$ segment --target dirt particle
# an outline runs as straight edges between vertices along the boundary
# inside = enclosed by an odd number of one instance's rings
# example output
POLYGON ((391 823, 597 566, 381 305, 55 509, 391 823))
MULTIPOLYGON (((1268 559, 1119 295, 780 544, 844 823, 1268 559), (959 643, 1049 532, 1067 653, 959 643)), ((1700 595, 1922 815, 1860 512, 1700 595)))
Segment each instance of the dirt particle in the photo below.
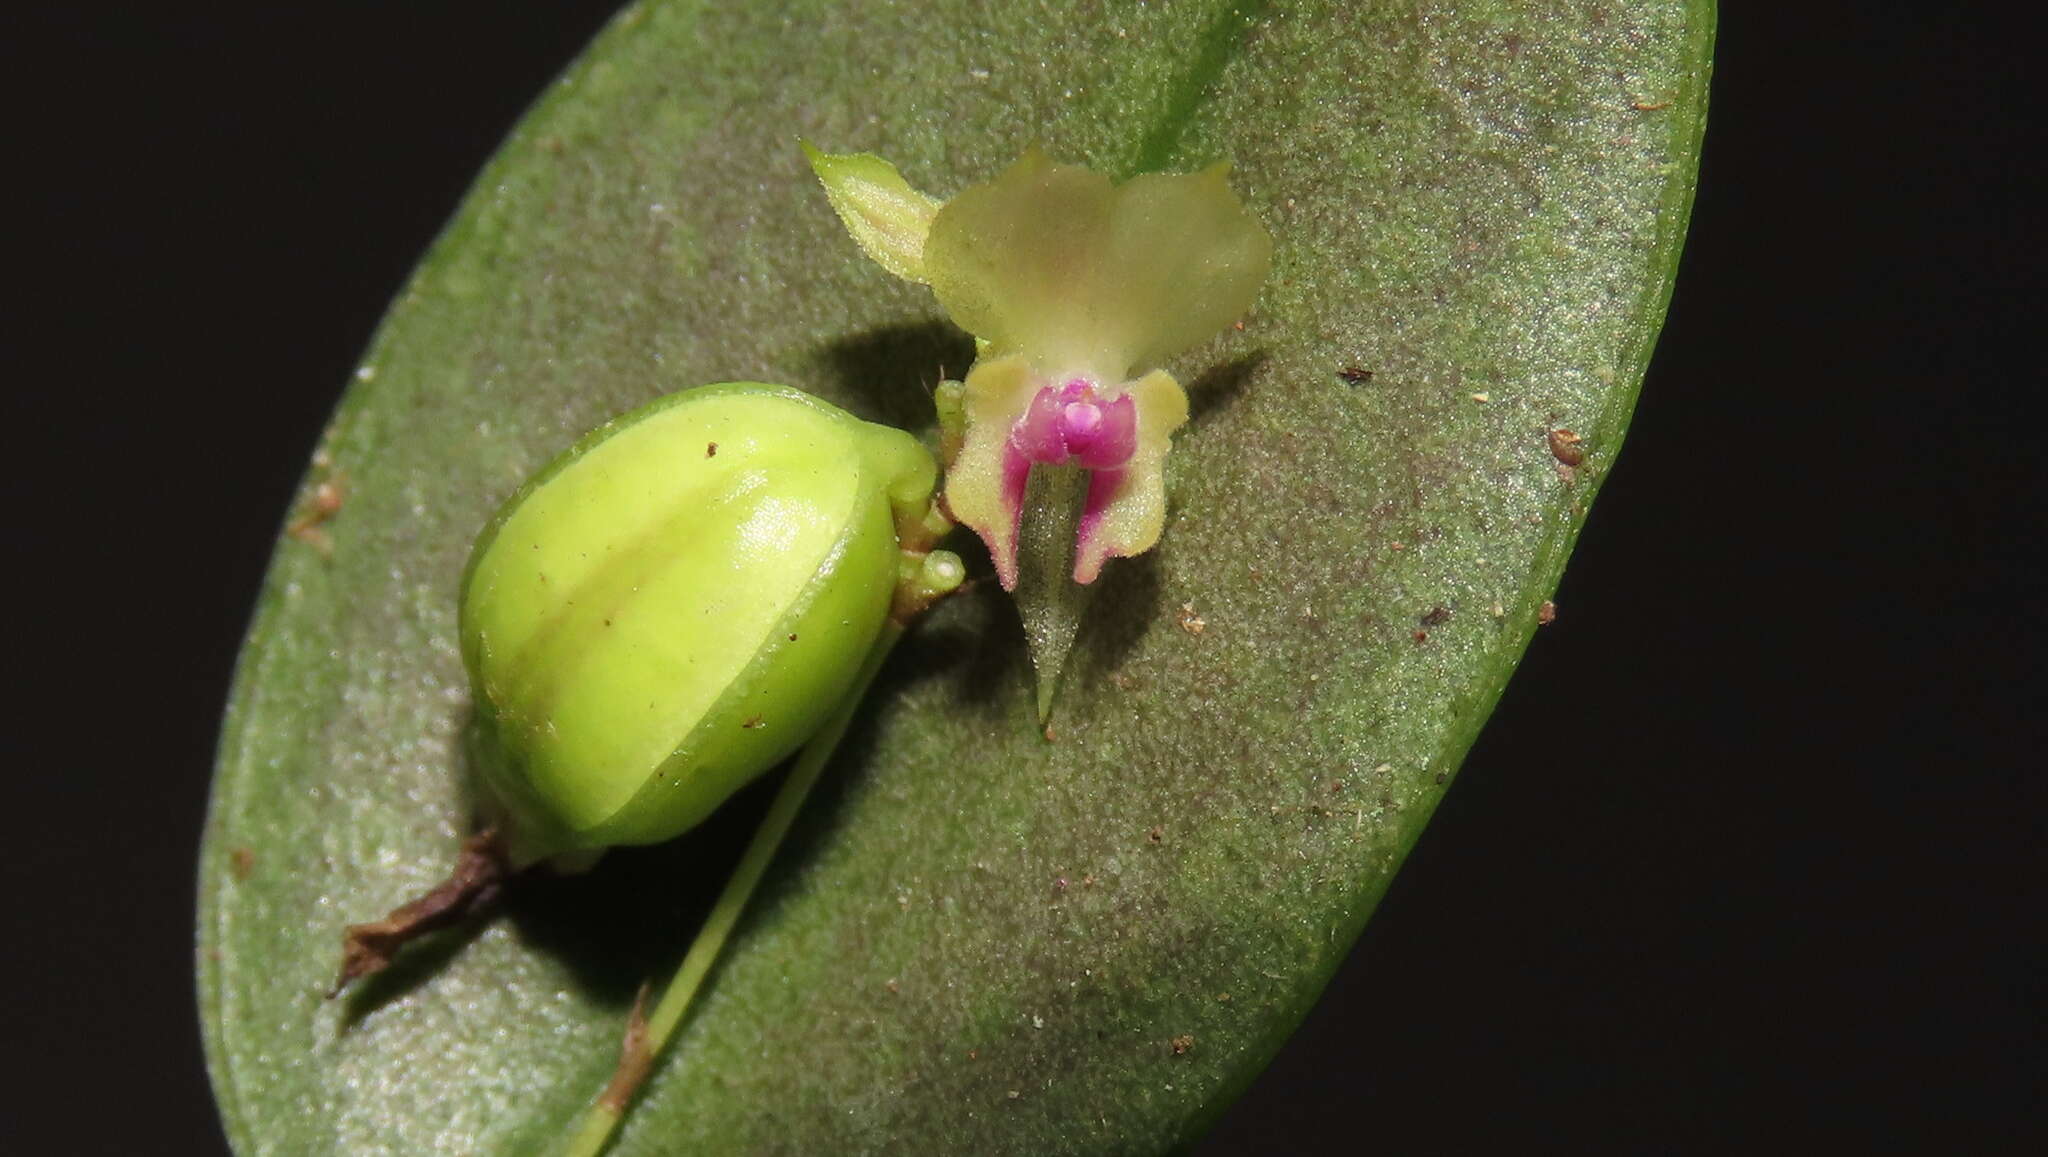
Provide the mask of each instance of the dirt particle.
POLYGON ((1230 1002, 1232 998, 1230 993, 1226 992, 1221 992, 1216 995, 1216 1001, 1224 1003, 1230 1002))
POLYGON ((1371 381, 1374 375, 1373 371, 1353 366, 1346 366, 1336 371, 1336 376, 1349 385, 1360 385, 1371 381))
POLYGON ((715 457, 718 449, 718 444, 714 441, 707 443, 707 448, 705 453, 706 459, 715 457))
POLYGON ((1156 825, 1149 830, 1147 837, 1150 842, 1156 845, 1163 842, 1163 827, 1156 825))
POLYGON ((1434 784, 1441 785, 1446 782, 1447 776, 1445 772, 1437 772, 1434 777, 1434 784))
POLYGON ((1548 431, 1546 438, 1550 451, 1557 460, 1567 466, 1576 467, 1583 462, 1585 455, 1582 436, 1567 428, 1558 428, 1548 431))
MULTIPOLYGON (((346 499, 346 472, 331 469, 310 491, 286 529, 286 536, 312 546, 323 556, 331 556, 333 549, 332 539, 323 526, 344 507, 346 499)), ((328 470, 328 460, 323 450, 314 460, 316 468, 328 470)))
POLYGON ((1557 616, 1557 606, 1552 600, 1544 600, 1538 608, 1537 621, 1539 625, 1547 625, 1553 623, 1557 616))
POLYGON ((1476 403, 1482 404, 1486 404, 1491 401, 1490 394, 1485 392, 1478 392, 1470 395, 1471 400, 1476 403))
POLYGON ((756 714, 743 721, 741 725, 743 729, 756 729, 763 725, 763 716, 760 714, 756 714))
POLYGON ((1412 641, 1418 645, 1425 644, 1429 638, 1429 634, 1426 630, 1418 629, 1412 633, 1412 641))
POLYGON ((230 868, 233 878, 237 881, 246 881, 252 876, 255 864, 255 854, 252 849, 245 846, 233 848, 230 854, 230 868))
POLYGON ((1406 543, 1397 540, 1390 543, 1390 549, 1398 552, 1406 550, 1406 543))
POLYGON ((898 979, 892 977, 885 982, 885 987, 888 992, 892 994, 896 994, 900 992, 900 987, 898 979))
POLYGON ((1056 729, 1049 723, 1042 728, 1042 735, 1043 741, 1049 744, 1057 742, 1057 734, 1056 729))
POLYGON ((1206 620, 1197 614, 1192 603, 1183 603, 1177 615, 1177 622, 1182 629, 1192 636, 1200 636, 1206 628, 1206 620))
POLYGON ((1098 880, 1093 874, 1085 874, 1082 879, 1082 886, 1085 888, 1092 888, 1098 880))
POLYGON ((794 642, 798 640, 798 633, 792 633, 787 636, 788 641, 794 642))
POLYGON ((1174 1055, 1184 1055, 1194 1047, 1195 1039, 1192 1034, 1180 1034, 1171 1039, 1171 1045, 1174 1055))
POLYGON ((1063 893, 1069 888, 1069 882, 1065 876, 1057 876, 1054 880, 1053 885, 1056 892, 1063 893))
POLYGON ((1434 606, 1420 618, 1421 624, 1426 627, 1432 627, 1440 625, 1452 619, 1452 612, 1442 604, 1434 606))
POLYGON ((968 1060, 973 1061, 978 1060, 978 1049, 969 1048, 966 1055, 968 1060))

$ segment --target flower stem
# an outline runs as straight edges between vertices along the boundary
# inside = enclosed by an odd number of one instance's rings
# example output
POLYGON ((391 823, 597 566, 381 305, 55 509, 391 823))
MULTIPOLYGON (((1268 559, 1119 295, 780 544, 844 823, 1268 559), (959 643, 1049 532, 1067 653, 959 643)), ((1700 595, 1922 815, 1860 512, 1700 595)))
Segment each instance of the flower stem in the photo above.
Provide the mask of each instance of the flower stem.
MULTIPOLYGON (((865 692, 905 628, 893 619, 886 623, 841 707, 800 752, 760 826, 650 1016, 630 1034, 620 1070, 638 1069, 644 1077, 676 1032, 813 786, 843 737, 865 692)), ((562 1157, 594 1157, 603 1151, 633 1097, 639 1080, 616 1081, 586 1109, 561 1152, 562 1157)))

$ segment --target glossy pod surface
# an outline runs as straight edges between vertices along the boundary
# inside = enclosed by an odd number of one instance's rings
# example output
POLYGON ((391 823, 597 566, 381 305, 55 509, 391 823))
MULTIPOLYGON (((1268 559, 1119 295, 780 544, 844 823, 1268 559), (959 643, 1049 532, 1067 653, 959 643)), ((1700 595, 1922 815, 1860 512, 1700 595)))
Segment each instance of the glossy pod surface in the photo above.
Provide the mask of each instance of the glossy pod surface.
POLYGON ((923 515, 936 479, 933 459, 910 434, 865 422, 792 388, 733 382, 666 396, 595 431, 546 468, 509 501, 479 539, 464 580, 460 638, 475 694, 477 761, 510 826, 514 859, 665 840, 693 827, 740 787, 785 758, 818 728, 847 693, 888 614, 899 573, 898 520, 923 515))

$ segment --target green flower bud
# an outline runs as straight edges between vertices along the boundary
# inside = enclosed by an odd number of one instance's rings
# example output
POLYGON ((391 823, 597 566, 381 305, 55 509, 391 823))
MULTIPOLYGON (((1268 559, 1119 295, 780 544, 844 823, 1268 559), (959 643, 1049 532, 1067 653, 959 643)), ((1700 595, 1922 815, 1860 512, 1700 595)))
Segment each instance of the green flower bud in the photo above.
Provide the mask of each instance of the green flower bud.
POLYGON ((593 432, 540 472, 509 501, 479 538, 464 579, 460 619, 461 649, 474 689, 478 766, 503 814, 513 863, 666 840, 696 825, 734 792, 799 748, 846 697, 889 616, 960 581, 957 560, 928 549, 947 524, 932 513, 935 463, 910 434, 863 421, 792 388, 731 382, 670 394, 593 432))

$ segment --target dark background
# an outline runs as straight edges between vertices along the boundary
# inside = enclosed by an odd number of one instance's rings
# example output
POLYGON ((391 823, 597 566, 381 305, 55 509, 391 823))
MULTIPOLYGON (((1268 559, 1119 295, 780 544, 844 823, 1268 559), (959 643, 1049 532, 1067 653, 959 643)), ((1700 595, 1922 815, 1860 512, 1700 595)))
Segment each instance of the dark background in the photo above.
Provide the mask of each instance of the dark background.
MULTIPOLYGON (((2043 1140, 2042 637, 2040 422, 2042 122, 2032 40, 1934 4, 1864 4, 1724 11, 1707 150, 1685 267, 1636 421, 1542 632, 1440 813, 1318 1011, 1199 1153, 1414 1151, 2030 1150, 2043 1140)), ((11 826, 0 1146, 16 1152, 221 1153, 202 1064, 190 982, 192 877, 218 716, 265 558, 319 428, 386 304, 509 124, 606 18, 610 5, 468 2, 382 14, 252 4, 12 16, 9 191, 29 204, 7 247, 30 304, 8 309, 9 721, 4 742, 11 826)))

